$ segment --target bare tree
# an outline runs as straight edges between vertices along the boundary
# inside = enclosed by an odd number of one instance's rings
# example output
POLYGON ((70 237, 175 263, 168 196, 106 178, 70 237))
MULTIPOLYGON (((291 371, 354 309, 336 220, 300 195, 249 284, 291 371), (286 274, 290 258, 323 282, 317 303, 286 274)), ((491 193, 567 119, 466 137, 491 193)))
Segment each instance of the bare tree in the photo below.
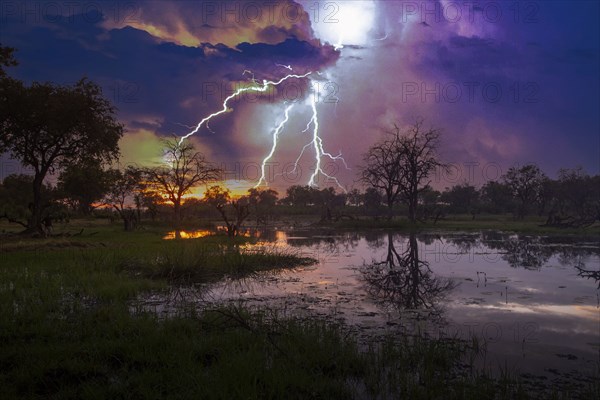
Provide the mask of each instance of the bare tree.
POLYGON ((249 208, 250 206, 249 200, 247 196, 243 196, 237 199, 231 199, 229 190, 218 186, 211 186, 205 193, 204 200, 215 207, 225 222, 227 231, 228 237, 232 238, 238 235, 240 227, 250 214, 249 208))
POLYGON ((384 192, 389 210, 389 218, 393 216, 393 204, 397 201, 402 201, 408 208, 408 217, 411 222, 416 222, 419 196, 431 183, 430 177, 437 168, 445 165, 439 161, 437 150, 439 145, 441 130, 432 128, 425 129, 422 119, 417 119, 413 125, 403 131, 395 124, 392 130, 386 132, 386 138, 372 146, 364 156, 365 164, 362 168, 362 180, 371 186, 384 192))
POLYGON ((195 151, 193 144, 188 141, 181 144, 174 140, 162 140, 165 149, 163 157, 164 161, 163 165, 151 168, 144 169, 144 173, 149 190, 164 194, 172 205, 175 216, 176 223, 179 224, 182 218, 181 209, 183 196, 191 191, 192 188, 200 184, 204 184, 218 179, 220 171, 216 168, 211 167, 200 152, 195 151))
POLYGON ((400 170, 401 164, 401 155, 397 152, 398 144, 398 136, 392 131, 386 131, 386 136, 371 147, 363 156, 363 160, 364 164, 361 168, 361 180, 366 184, 375 189, 384 193, 386 204, 388 207, 388 219, 393 219, 393 207, 396 202, 401 190, 399 183, 401 174, 400 170))
POLYGON ((125 231, 131 231, 136 228, 138 220, 136 212, 127 204, 140 189, 141 171, 133 167, 128 167, 123 171, 116 169, 111 169, 106 172, 108 179, 108 190, 103 203, 115 209, 123 221, 125 231))
POLYGON ((387 248, 387 257, 382 262, 375 262, 370 265, 366 265, 362 272, 368 293, 383 304, 392 306, 400 310, 429 310, 430 316, 439 316, 441 312, 440 302, 448 292, 455 288, 456 284, 448 279, 437 277, 433 274, 427 261, 420 259, 418 244, 415 233, 411 232, 407 239, 405 251, 398 251, 394 244, 394 237, 392 233, 388 233, 387 248))

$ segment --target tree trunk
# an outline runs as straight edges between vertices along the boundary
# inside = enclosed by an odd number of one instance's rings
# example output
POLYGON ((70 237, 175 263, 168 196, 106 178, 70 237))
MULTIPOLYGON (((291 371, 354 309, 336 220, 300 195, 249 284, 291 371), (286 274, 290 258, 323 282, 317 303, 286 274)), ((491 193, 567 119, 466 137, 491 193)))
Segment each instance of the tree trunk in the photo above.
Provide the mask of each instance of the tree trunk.
POLYGON ((178 201, 174 201, 173 205, 174 209, 175 219, 175 224, 177 228, 179 228, 182 220, 181 207, 181 203, 179 199, 178 201))
POLYGON ((392 220, 394 215, 393 214, 393 208, 394 202, 392 197, 391 196, 387 196, 388 215, 387 219, 390 220, 392 220))
POLYGON ((42 226, 42 198, 41 194, 43 179, 38 173, 34 178, 33 185, 33 202, 30 209, 31 213, 30 219, 28 221, 26 232, 29 233, 35 233, 37 232, 45 236, 45 232, 42 226))
POLYGON ((136 218, 134 213, 133 212, 127 213, 129 212, 125 212, 123 215, 124 229, 126 231, 131 231, 135 230, 136 226, 136 218))
POLYGON ((408 205, 409 211, 408 209, 410 223, 411 222, 412 223, 416 222, 417 218, 418 196, 418 191, 414 190, 410 193, 410 196, 408 200, 408 205))

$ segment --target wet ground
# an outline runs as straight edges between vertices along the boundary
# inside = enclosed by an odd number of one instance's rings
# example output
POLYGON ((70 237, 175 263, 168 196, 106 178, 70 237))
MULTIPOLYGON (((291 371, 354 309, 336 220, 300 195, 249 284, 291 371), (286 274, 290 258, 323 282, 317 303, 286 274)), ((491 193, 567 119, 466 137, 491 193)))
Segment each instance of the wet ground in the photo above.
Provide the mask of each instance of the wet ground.
POLYGON ((477 364, 495 373, 508 372, 519 375, 533 385, 558 385, 574 381, 589 382, 600 363, 600 286, 598 272, 600 265, 600 244, 597 238, 517 235, 499 232, 403 234, 380 232, 332 234, 312 230, 287 232, 279 231, 261 232, 259 243, 243 246, 245 250, 270 249, 295 252, 319 260, 314 266, 272 274, 263 274, 241 281, 228 280, 206 287, 180 289, 143 299, 143 308, 171 314, 182 303, 201 308, 227 303, 240 303, 286 315, 340 320, 365 340, 387 334, 425 333, 434 337, 478 337, 487 349, 477 364))

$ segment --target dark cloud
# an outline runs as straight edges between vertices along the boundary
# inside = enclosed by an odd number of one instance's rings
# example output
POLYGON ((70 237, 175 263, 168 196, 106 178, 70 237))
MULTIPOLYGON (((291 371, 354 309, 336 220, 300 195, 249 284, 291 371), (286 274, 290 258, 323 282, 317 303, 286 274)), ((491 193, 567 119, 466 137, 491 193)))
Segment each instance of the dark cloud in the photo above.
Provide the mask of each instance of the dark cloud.
MULTIPOLYGON (((251 1, 220 2, 166 1, 132 2, 135 8, 115 16, 115 2, 99 2, 100 12, 67 15, 52 21, 9 15, 1 21, 0 38, 3 44, 16 47, 20 65, 10 71, 22 79, 72 83, 84 74, 100 83, 130 129, 181 135, 208 113, 216 111, 234 87, 252 78, 244 70, 251 70, 258 81, 280 78, 291 71, 276 64, 292 66, 295 73, 323 71, 319 79, 332 79, 339 104, 321 104, 319 109, 325 145, 335 153, 342 150, 352 166, 358 164, 362 153, 393 120, 408 124, 414 116, 424 116, 431 124, 444 128, 446 137, 444 152, 449 161, 479 161, 502 162, 504 167, 515 163, 538 162, 550 175, 560 167, 581 164, 593 172, 598 170, 599 97, 599 34, 597 2, 540 2, 540 12, 534 24, 515 18, 510 3, 499 2, 503 17, 494 23, 485 20, 485 9, 475 7, 472 23, 466 14, 456 23, 428 18, 424 26, 420 17, 407 23, 402 17, 403 1, 377 2, 377 21, 368 44, 347 45, 339 52, 315 38, 309 14, 301 10, 286 16, 284 10, 298 6, 293 0, 278 1, 273 20, 264 9, 260 20, 208 14, 200 4, 235 4, 238 13, 250 8, 251 1), (458 102, 432 96, 406 96, 404 84, 443 88, 456 83, 464 90, 458 102), (498 103, 483 97, 481 90, 484 84, 498 84, 504 92, 498 103), (479 84, 473 101, 469 101, 465 81, 479 84)), ((222 159, 237 159, 247 156, 257 160, 268 145, 270 124, 281 115, 279 96, 243 99, 231 103, 235 110, 211 123, 212 131, 202 130, 198 137, 222 159), (255 140, 254 155, 246 139, 255 140)), ((298 106, 295 124, 304 129, 309 112, 298 106)), ((341 170, 340 174, 351 183, 357 172, 341 170)), ((305 145, 305 136, 284 137, 305 145)), ((296 86, 306 91, 306 81, 295 81, 296 86)), ((307 9, 314 3, 304 0, 307 9)), ((138 134, 139 141, 149 135, 138 134)))
MULTIPOLYGON (((185 134, 187 129, 179 124, 193 125, 204 116, 221 108, 223 99, 251 76, 242 74, 246 70, 250 70, 258 81, 279 79, 290 72, 274 65, 278 63, 292 65, 296 74, 320 70, 336 62, 340 54, 329 45, 323 45, 316 39, 304 40, 292 35, 277 43, 241 43, 233 47, 222 44, 201 43, 197 46, 186 46, 158 39, 146 31, 128 26, 109 30, 103 29, 100 23, 90 23, 88 18, 80 15, 62 23, 31 26, 16 37, 4 35, 5 44, 17 47, 21 66, 14 71, 16 75, 28 80, 53 80, 60 83, 72 83, 84 74, 103 86, 106 95, 114 101, 129 129, 151 129, 160 134, 185 134)), ((227 156, 236 156, 237 149, 226 134, 207 136, 215 150, 221 148, 227 156)), ((231 132, 235 119, 225 117, 211 124, 214 131, 231 132)), ((237 109, 253 105, 257 101, 274 101, 273 98, 243 98, 233 104, 237 109)), ((297 80, 296 85, 307 91, 307 82, 297 80)), ((19 21, 9 21, 9 27, 16 25, 19 21)))

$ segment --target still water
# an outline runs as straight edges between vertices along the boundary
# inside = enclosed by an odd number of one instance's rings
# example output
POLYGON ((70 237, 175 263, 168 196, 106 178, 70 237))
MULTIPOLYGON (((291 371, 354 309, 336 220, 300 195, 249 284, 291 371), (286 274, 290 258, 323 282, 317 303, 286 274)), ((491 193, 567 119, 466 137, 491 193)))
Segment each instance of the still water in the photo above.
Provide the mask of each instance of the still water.
MULTIPOLYGON (((231 302, 271 309, 281 314, 341 320, 361 337, 372 338, 378 335, 421 332, 436 337, 456 336, 466 338, 476 335, 486 346, 487 350, 478 365, 497 372, 501 370, 558 383, 576 377, 585 381, 600 364, 600 244, 597 238, 518 235, 500 232, 407 234, 377 231, 336 234, 313 231, 262 232, 259 243, 245 246, 245 251, 262 250, 289 251, 318 259, 318 264, 275 274, 267 274, 240 281, 224 281, 203 289, 196 301, 204 306, 231 302)), ((161 309, 169 308, 161 301, 161 309)))

